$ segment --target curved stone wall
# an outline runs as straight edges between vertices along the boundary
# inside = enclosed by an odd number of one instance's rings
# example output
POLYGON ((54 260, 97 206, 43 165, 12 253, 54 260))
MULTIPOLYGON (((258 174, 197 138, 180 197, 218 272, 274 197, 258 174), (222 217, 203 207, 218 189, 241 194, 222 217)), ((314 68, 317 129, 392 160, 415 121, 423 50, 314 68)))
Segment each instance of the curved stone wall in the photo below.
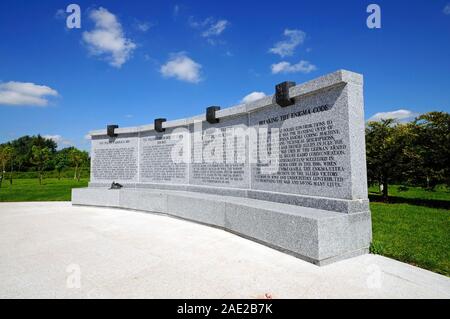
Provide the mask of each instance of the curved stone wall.
POLYGON ((341 70, 289 89, 289 97, 293 103, 285 107, 278 105, 274 96, 267 97, 255 102, 217 111, 216 116, 218 123, 209 123, 204 115, 162 123, 163 132, 156 132, 154 125, 115 129, 116 137, 109 137, 105 129, 91 132, 92 141, 91 162, 91 187, 106 187, 114 181, 130 188, 154 188, 191 191, 245 197, 348 213, 368 210, 364 131, 363 94, 362 75, 341 70))

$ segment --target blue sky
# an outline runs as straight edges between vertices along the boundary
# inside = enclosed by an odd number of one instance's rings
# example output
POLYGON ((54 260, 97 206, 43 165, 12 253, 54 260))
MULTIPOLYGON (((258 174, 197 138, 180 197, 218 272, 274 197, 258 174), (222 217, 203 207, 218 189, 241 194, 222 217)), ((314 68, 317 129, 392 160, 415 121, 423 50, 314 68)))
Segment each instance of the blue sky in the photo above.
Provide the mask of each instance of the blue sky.
POLYGON ((346 69, 365 74, 365 110, 367 119, 378 113, 405 110, 393 114, 400 118, 434 110, 450 111, 450 0, 445 1, 362 1, 358 0, 340 1, 197 1, 56 1, 2 0, 0 6, 0 143, 27 134, 52 135, 62 147, 73 144, 84 149, 90 148, 85 136, 89 130, 101 128, 110 123, 128 126, 149 124, 157 117, 177 119, 202 113, 208 105, 233 106, 250 93, 259 92, 252 95, 273 94, 275 84, 289 79, 300 83, 340 69, 346 69), (67 29, 65 9, 71 2, 81 6, 81 29, 67 29), (381 29, 368 29, 366 8, 371 3, 377 3, 381 9, 381 29))

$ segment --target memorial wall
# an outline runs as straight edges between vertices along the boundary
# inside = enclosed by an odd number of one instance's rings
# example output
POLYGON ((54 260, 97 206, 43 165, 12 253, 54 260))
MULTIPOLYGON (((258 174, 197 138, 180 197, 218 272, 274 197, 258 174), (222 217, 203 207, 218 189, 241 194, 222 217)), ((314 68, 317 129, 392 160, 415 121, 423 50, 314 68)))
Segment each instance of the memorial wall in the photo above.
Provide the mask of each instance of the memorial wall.
POLYGON ((150 125, 120 128, 116 125, 108 125, 106 129, 89 132, 92 138, 91 161, 91 180, 88 188, 72 190, 72 204, 121 208, 149 212, 156 212, 215 226, 252 239, 316 264, 323 265, 342 259, 367 253, 371 240, 371 217, 368 200, 365 149, 365 130, 362 75, 341 70, 299 85, 287 81, 275 86, 275 94, 250 103, 222 109, 216 106, 208 107, 203 114, 190 118, 172 121, 157 119, 150 125))
POLYGON ((92 132, 92 149, 91 186, 107 185, 117 181, 127 187, 157 187, 158 183, 168 188, 189 190, 189 186, 196 190, 226 194, 226 190, 243 190, 242 195, 246 196, 246 190, 345 199, 367 199, 364 146, 364 123, 362 93, 362 79, 358 74, 344 73, 348 81, 328 79, 333 85, 327 85, 326 77, 314 80, 323 85, 316 88, 314 81, 290 89, 291 106, 279 106, 274 97, 268 97, 249 105, 240 105, 232 108, 216 111, 217 123, 209 123, 203 115, 194 118, 162 123, 163 132, 156 132, 154 125, 141 127, 116 129, 113 137, 107 136, 105 131, 92 132), (306 91, 308 85, 314 88, 306 91), (301 94, 302 90, 308 93, 301 94))

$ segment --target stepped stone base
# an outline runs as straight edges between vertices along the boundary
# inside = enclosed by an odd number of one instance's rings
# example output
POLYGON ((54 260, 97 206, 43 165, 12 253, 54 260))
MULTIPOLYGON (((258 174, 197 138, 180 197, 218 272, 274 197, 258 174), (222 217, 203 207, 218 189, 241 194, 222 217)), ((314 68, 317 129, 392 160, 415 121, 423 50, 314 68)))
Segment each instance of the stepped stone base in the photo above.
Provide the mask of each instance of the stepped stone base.
POLYGON ((261 243, 290 254, 307 261, 322 266, 343 259, 367 253, 371 240, 371 218, 369 209, 359 212, 345 213, 273 202, 250 198, 227 196, 194 192, 170 190, 125 188, 118 190, 111 190, 104 188, 89 187, 81 189, 72 189, 72 204, 81 205, 111 207, 166 214, 220 228, 261 243))

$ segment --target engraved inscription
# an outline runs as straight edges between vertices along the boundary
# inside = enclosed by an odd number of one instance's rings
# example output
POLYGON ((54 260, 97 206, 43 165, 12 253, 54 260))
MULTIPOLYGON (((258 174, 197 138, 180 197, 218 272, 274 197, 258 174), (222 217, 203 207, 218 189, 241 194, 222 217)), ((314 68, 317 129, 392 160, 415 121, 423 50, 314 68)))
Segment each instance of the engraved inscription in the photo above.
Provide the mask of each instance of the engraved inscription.
MULTIPOLYGON (((279 130, 279 168, 277 174, 261 174, 261 167, 264 166, 259 160, 256 166, 257 170, 255 177, 255 182, 278 184, 306 185, 316 187, 342 187, 344 167, 338 164, 346 153, 347 147, 343 142, 340 130, 335 127, 332 120, 328 120, 300 125, 279 130)), ((268 147, 272 148, 270 134, 267 139, 268 147)))
MULTIPOLYGON (((166 134, 162 136, 158 136, 154 135, 142 137, 141 139, 140 162, 140 173, 141 181, 146 182, 187 183, 188 179, 187 171, 188 167, 188 163, 174 161, 172 152, 176 144, 182 142, 184 135, 182 134, 166 134)), ((183 154, 175 154, 179 157, 183 157, 183 154)), ((184 151, 181 148, 179 152, 184 151)))
POLYGON ((96 141, 99 147, 93 148, 93 154, 92 174, 93 180, 106 181, 134 181, 137 177, 137 152, 133 142, 129 139, 119 139, 110 143, 108 140, 102 141, 96 141))

